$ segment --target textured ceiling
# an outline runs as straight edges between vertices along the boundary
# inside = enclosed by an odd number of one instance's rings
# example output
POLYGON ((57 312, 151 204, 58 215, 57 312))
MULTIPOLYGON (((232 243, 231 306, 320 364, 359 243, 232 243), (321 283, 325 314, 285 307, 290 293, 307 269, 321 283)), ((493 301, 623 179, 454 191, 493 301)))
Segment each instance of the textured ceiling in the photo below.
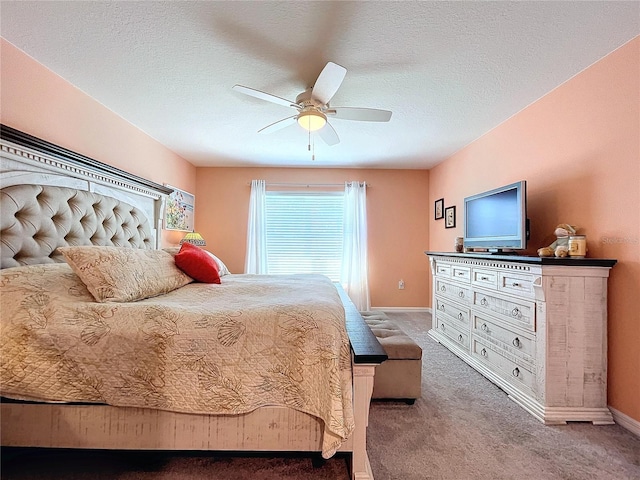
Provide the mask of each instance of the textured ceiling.
POLYGON ((640 33, 640 1, 491 2, 372 2, 243 2, 183 1, 110 2, 0 1, 2 37, 196 166, 327 166, 387 168, 428 168, 438 163, 640 33), (256 133, 260 128, 293 114, 293 110, 231 91, 236 82, 291 100, 313 83, 328 60, 347 67, 347 75, 331 105, 379 108, 394 111, 389 124, 330 119, 341 140, 337 146, 327 146, 313 134, 315 161, 308 150, 309 135, 297 125, 266 135, 256 133))

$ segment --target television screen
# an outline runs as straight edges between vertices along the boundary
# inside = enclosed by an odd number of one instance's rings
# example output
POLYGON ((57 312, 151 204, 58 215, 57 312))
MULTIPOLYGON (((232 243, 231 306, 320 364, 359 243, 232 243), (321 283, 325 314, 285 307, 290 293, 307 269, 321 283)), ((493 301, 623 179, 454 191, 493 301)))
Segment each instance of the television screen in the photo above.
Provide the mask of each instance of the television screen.
POLYGON ((469 197, 464 199, 464 247, 486 249, 490 251, 513 250, 521 250, 526 248, 527 232, 526 207, 526 181, 521 181, 469 197))

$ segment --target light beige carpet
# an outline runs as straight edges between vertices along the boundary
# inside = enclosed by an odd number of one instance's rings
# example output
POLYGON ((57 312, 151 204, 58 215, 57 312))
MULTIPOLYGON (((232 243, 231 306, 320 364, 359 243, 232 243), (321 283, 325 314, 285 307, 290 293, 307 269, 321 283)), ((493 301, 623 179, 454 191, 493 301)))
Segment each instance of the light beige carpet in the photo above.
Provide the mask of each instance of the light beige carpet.
MULTIPOLYGON (((412 407, 402 402, 376 401, 371 405, 368 445, 371 463, 376 480, 420 480, 429 479, 452 480, 640 480, 640 439, 617 425, 605 426, 577 423, 561 426, 544 426, 508 398, 503 392, 429 337, 430 315, 422 313, 387 313, 423 347, 423 380, 422 397, 412 407)), ((2 480, 148 480, 152 479, 193 480, 249 479, 254 480, 320 479, 349 480, 346 457, 336 456, 315 469, 309 456, 283 455, 232 456, 195 452, 164 453, 28 450, 2 449, 2 480)))

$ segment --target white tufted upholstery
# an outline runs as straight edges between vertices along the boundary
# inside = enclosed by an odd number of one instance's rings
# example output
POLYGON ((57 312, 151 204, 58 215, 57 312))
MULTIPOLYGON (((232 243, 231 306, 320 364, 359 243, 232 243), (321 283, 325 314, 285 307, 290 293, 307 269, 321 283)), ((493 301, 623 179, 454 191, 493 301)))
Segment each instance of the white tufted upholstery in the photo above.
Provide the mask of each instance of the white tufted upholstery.
POLYGON ((6 268, 29 264, 64 262, 64 258, 56 252, 57 247, 73 245, 94 245, 123 246, 135 248, 153 248, 153 239, 150 226, 144 213, 137 208, 113 198, 90 192, 61 187, 32 185, 15 185, 0 190, 0 246, 1 268, 6 268))

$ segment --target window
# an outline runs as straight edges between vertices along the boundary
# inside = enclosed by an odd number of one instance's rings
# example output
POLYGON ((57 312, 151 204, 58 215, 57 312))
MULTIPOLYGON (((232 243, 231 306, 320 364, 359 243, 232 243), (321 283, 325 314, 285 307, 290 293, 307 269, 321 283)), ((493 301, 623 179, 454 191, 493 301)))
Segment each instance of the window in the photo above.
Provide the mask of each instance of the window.
POLYGON ((333 281, 339 281, 342 257, 344 196, 343 192, 319 192, 309 193, 287 192, 271 192, 266 192, 266 237, 268 270, 270 274, 315 273, 326 275, 333 281))

